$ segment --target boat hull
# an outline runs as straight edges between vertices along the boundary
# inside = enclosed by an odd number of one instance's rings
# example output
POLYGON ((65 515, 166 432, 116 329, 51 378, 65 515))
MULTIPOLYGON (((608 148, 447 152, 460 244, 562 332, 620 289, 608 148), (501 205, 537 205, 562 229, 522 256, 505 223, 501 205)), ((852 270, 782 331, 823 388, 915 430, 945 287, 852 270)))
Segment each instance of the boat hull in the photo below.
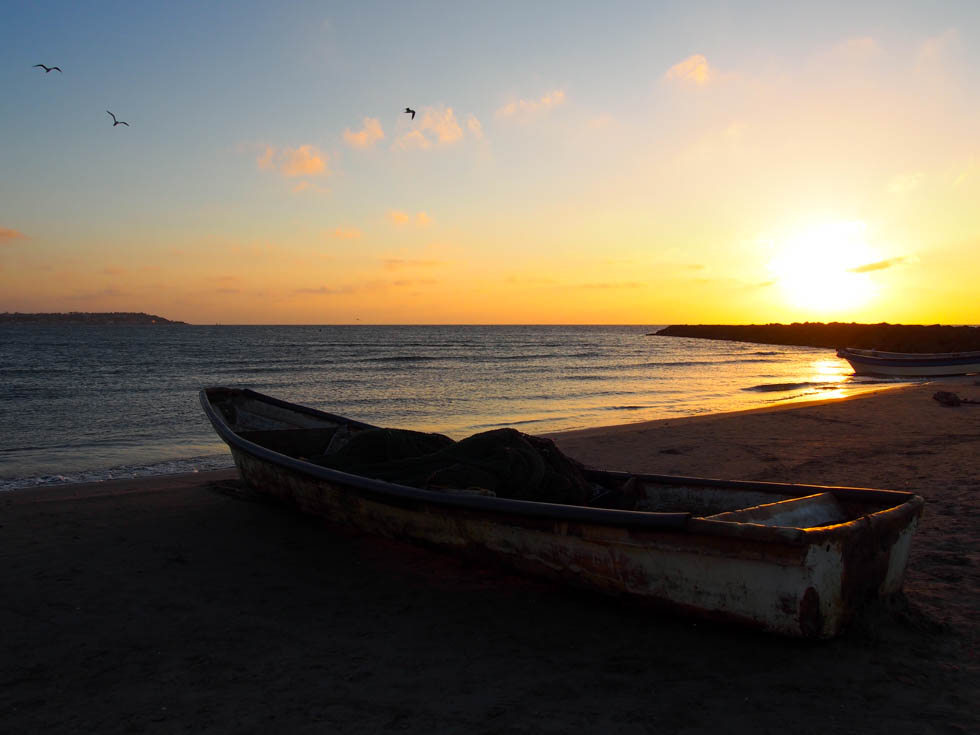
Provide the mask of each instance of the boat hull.
POLYGON ((856 374, 896 377, 934 377, 963 375, 980 373, 980 353, 956 353, 932 355, 919 355, 912 353, 875 353, 843 349, 838 351, 838 356, 848 361, 856 374))
MULTIPOLYGON (((838 634, 858 607, 869 598, 900 591, 912 537, 922 505, 921 498, 905 493, 899 506, 865 516, 858 521, 809 530, 724 522, 674 513, 629 513, 491 498, 455 496, 358 478, 271 452, 241 439, 228 442, 242 479, 255 490, 330 521, 442 551, 505 565, 531 574, 607 594, 632 597, 657 606, 701 618, 726 621, 795 637, 829 638, 838 634)), ((813 491, 812 487, 634 475, 641 482, 668 487, 704 484, 707 492, 785 492, 795 487, 799 496, 813 491)))

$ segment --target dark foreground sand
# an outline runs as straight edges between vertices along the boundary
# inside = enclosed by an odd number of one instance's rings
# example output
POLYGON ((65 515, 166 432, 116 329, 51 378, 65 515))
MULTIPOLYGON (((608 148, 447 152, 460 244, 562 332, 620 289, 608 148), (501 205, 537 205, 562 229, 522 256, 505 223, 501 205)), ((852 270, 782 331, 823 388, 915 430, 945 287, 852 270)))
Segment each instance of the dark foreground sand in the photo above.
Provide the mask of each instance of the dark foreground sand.
MULTIPOLYGON (((908 571, 905 600, 871 610, 836 641, 813 644, 657 615, 624 603, 579 593, 343 529, 272 506, 240 499, 218 489, 235 483, 232 471, 0 494, 0 732, 130 732, 709 733, 970 733, 980 731, 978 641, 980 602, 980 406, 942 407, 930 398, 937 386, 921 386, 834 403, 658 422, 559 435, 560 446, 587 463, 665 473, 914 489, 929 501, 908 571)), ((945 388, 980 399, 980 387, 966 379, 945 388)))

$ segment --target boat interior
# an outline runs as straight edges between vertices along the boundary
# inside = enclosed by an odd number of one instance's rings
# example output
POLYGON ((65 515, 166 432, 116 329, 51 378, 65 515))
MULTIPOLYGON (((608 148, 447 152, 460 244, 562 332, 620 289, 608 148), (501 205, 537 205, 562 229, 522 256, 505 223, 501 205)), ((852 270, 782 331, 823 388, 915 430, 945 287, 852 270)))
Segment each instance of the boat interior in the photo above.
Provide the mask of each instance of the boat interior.
MULTIPOLYGON (((625 473, 583 468, 583 474, 594 490, 587 506, 654 513, 690 513, 693 517, 721 522, 804 529, 836 525, 901 504, 911 497, 908 493, 773 483, 735 482, 625 473)), ((307 461, 326 452, 341 434, 355 433, 376 427, 343 418, 278 402, 272 403, 255 394, 226 389, 210 389, 208 393, 209 404, 219 412, 230 429, 244 440, 292 458, 307 461)), ((444 488, 426 488, 455 492, 444 488)))

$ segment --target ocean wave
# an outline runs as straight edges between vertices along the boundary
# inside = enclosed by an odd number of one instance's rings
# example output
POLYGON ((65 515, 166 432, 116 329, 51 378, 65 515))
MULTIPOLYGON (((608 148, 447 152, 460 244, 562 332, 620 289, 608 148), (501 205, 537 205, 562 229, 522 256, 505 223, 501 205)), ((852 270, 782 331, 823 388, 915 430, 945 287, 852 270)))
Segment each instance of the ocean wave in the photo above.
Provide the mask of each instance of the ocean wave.
POLYGON ((701 366, 709 366, 739 364, 746 364, 769 363, 782 362, 780 360, 744 357, 746 358, 735 358, 711 360, 671 361, 636 363, 628 367, 678 367, 701 366))
POLYGON ((810 387, 833 387, 826 383, 804 381, 802 382, 772 383, 768 383, 742 388, 743 391, 764 392, 781 392, 802 389, 810 387))
POLYGON ((390 363, 413 362, 425 362, 446 359, 442 356, 424 355, 392 355, 390 356, 366 357, 352 358, 352 362, 369 362, 390 363))
POLYGON ((230 454, 221 454, 169 460, 145 465, 135 465, 115 467, 106 469, 80 471, 62 474, 44 475, 16 478, 0 478, 0 491, 79 483, 103 482, 109 480, 138 478, 174 474, 194 473, 234 467, 230 454))

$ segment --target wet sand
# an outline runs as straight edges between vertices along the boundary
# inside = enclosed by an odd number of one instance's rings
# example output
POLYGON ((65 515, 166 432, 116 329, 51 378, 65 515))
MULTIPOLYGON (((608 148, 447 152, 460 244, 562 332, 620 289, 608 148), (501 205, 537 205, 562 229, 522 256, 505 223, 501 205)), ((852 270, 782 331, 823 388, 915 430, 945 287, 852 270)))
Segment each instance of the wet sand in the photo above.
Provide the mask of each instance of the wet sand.
MULTIPOLYGON (((869 610, 839 640, 807 643, 671 617, 356 532, 234 495, 234 471, 7 492, 0 495, 0 732, 174 732, 705 733, 964 733, 980 731, 978 638, 980 582, 980 406, 943 407, 931 398, 938 386, 923 385, 829 402, 555 434, 564 451, 591 465, 671 474, 911 489, 927 498, 926 512, 914 543, 903 599, 869 610)), ((972 377, 938 387, 980 399, 980 387, 972 377)))

